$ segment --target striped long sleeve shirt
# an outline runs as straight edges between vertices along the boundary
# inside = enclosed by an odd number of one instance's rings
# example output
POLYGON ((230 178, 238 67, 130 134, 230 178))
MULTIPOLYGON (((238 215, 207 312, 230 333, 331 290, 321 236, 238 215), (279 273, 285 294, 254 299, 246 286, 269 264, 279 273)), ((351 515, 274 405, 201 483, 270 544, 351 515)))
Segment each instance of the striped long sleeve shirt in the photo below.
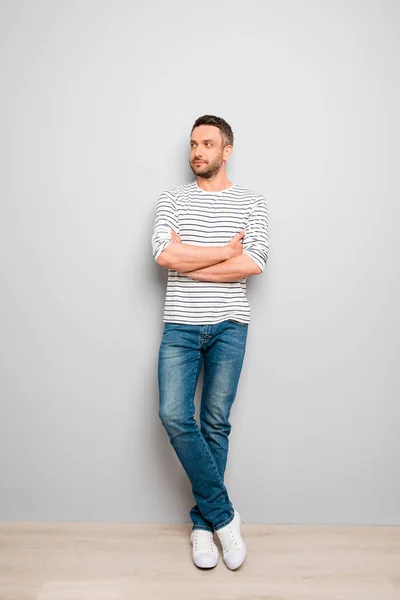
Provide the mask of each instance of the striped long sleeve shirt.
MULTIPOLYGON (((243 239, 243 254, 249 255, 263 272, 268 257, 269 245, 268 222, 268 207, 264 196, 236 184, 219 192, 210 192, 202 190, 195 181, 163 191, 158 200, 152 238, 152 246, 153 256, 155 261, 171 242, 171 229, 180 235, 182 243, 200 246, 222 246, 227 244, 234 235, 245 229, 246 233, 243 239)), ((246 278, 233 282, 211 282, 194 280, 173 270, 169 270, 164 308, 163 321, 188 324, 215 324, 229 319, 248 324, 250 320, 250 307, 246 295, 246 278)))

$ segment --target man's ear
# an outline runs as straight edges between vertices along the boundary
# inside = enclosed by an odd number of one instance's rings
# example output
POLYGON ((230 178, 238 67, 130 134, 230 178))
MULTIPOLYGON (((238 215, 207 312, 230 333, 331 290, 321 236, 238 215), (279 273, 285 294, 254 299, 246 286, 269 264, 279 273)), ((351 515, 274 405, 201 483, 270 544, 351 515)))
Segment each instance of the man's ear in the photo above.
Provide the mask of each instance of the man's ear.
POLYGON ((233 151, 233 147, 232 145, 228 145, 224 147, 223 152, 223 156, 224 160, 228 161, 233 151))

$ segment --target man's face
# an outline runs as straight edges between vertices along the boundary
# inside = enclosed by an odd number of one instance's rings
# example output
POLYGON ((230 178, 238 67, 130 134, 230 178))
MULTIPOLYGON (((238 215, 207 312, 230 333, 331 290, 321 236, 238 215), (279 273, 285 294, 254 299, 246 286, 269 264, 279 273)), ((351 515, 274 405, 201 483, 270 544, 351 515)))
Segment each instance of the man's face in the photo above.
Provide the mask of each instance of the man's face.
POLYGON ((190 142, 190 158, 189 160, 191 168, 195 175, 205 178, 210 178, 216 174, 221 168, 225 160, 224 155, 223 141, 220 131, 216 126, 206 125, 200 125, 193 130, 190 142))

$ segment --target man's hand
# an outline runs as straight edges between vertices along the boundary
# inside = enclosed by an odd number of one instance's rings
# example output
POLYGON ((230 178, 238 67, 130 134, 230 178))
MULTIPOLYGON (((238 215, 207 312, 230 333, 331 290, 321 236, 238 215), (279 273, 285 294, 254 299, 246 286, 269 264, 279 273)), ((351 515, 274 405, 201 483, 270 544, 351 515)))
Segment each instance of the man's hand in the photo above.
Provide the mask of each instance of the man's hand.
POLYGON ((242 230, 242 231, 234 236, 227 245, 229 247, 233 249, 232 258, 233 258, 242 254, 243 250, 242 240, 245 234, 245 230, 242 230))
POLYGON ((171 230, 171 238, 173 243, 182 243, 180 236, 173 230, 171 230))
MULTIPOLYGON (((243 250, 242 240, 245 234, 245 230, 243 230, 234 236, 226 245, 231 250, 229 258, 233 258, 242 254, 243 250)), ((180 237, 175 231, 171 229, 171 239, 173 243, 183 243, 180 237)))

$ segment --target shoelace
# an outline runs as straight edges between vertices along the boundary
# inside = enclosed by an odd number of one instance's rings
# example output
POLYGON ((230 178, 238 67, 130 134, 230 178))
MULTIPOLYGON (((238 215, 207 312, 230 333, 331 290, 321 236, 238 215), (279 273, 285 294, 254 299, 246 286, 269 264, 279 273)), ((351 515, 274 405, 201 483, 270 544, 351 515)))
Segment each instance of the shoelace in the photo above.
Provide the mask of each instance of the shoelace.
POLYGON ((216 548, 214 544, 213 537, 213 533, 203 530, 196 529, 194 532, 194 548, 196 552, 215 552, 216 548))
POLYGON ((220 534, 220 539, 224 553, 226 553, 233 549, 241 549, 242 545, 241 544, 235 535, 229 524, 226 530, 220 534))

